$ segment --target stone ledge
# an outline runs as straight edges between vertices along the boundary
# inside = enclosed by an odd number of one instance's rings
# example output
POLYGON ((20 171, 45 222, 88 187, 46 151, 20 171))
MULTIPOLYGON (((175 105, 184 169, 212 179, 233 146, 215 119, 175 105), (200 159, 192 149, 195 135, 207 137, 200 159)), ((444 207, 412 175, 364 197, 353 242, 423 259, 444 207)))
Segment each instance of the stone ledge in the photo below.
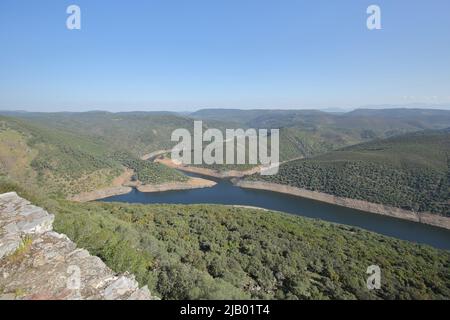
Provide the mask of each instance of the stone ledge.
POLYGON ((117 275, 102 262, 100 258, 90 255, 88 251, 79 248, 66 236, 53 231, 54 216, 50 214, 41 208, 35 206, 15 193, 0 194, 0 300, 20 299, 25 300, 86 300, 147 300, 158 299, 151 295, 147 287, 140 288, 134 276, 126 274, 122 275, 117 275))

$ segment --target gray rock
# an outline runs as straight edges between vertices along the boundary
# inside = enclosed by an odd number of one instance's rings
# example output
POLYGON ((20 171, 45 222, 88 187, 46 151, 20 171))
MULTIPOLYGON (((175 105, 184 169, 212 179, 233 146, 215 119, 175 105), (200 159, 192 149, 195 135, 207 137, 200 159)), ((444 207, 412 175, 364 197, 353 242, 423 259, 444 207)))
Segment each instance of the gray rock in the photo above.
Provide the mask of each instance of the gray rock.
POLYGON ((132 278, 121 276, 106 288, 104 292, 104 296, 106 300, 115 300, 125 295, 130 294, 138 289, 138 284, 134 279, 134 277, 132 278))
POLYGON ((152 296, 147 287, 140 289, 138 284, 134 277, 129 275, 117 275, 101 261, 99 257, 92 256, 85 249, 77 249, 75 244, 65 235, 54 232, 53 227, 54 216, 42 209, 34 206, 14 193, 0 195, 0 276, 0 287, 2 291, 0 299, 72 299, 77 300, 81 299, 140 300, 158 299, 152 296), (19 248, 25 237, 32 237, 26 249, 13 259, 8 259, 8 256, 19 248), (20 298, 16 295, 20 291, 20 298))
MULTIPOLYGON (((151 295, 151 294, 147 286, 145 286, 140 289, 132 293, 128 299, 129 300, 148 300, 151 295)), ((155 300, 158 298, 153 298, 151 299, 155 300)))
POLYGON ((8 234, 7 236, 0 238, 0 259, 1 259, 6 256, 12 254, 12 253, 19 248, 21 241, 20 237, 18 235, 8 234))
POLYGON ((26 234, 31 234, 35 233, 38 234, 47 232, 52 230, 52 225, 54 220, 54 216, 52 215, 48 215, 46 216, 38 217, 28 221, 22 221, 17 224, 17 226, 21 232, 25 233, 26 234))

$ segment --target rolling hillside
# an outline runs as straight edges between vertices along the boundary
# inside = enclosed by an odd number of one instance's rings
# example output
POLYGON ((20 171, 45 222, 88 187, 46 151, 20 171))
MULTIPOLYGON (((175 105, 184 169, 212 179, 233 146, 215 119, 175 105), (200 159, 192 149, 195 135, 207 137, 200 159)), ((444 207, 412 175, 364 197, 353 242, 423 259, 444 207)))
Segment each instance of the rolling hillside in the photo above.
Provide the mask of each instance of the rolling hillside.
POLYGON ((450 275, 449 271, 450 257, 449 252, 390 238, 356 228, 274 212, 214 205, 130 205, 122 203, 79 203, 39 197, 14 184, 4 184, 0 179, 0 193, 14 190, 27 199, 56 215, 54 230, 66 234, 81 247, 98 256, 113 270, 120 273, 127 271, 135 275, 141 287, 147 284, 152 293, 164 299, 384 299, 448 299, 450 295, 449 287, 450 275), (374 264, 379 265, 383 271, 383 284, 380 290, 367 290, 367 267, 374 264))
POLYGON ((99 111, 80 113, 47 113, 3 112, 4 114, 28 120, 42 126, 61 130, 118 148, 125 149, 137 157, 159 150, 169 149, 175 144, 169 140, 174 129, 183 128, 193 130, 193 120, 203 120, 205 128, 231 129, 236 128, 280 128, 280 160, 284 161, 302 157, 308 157, 378 138, 386 138, 400 134, 428 129, 441 129, 450 127, 450 111, 412 109, 358 110, 343 114, 339 114, 310 110, 241 110, 207 109, 184 115, 166 112, 142 112, 112 113, 99 111))
POLYGON ((250 128, 280 128, 280 160, 284 161, 300 157, 311 157, 344 147, 370 141, 374 139, 391 137, 396 135, 430 129, 442 129, 450 127, 450 111, 442 110, 407 109, 394 109, 376 110, 362 109, 347 113, 329 113, 313 110, 245 110, 223 109, 206 109, 191 113, 191 117, 208 121, 225 121, 234 122, 237 127, 250 128))
POLYGON ((450 185, 450 130, 439 131, 426 131, 402 135, 383 140, 379 140, 345 148, 312 158, 290 162, 281 166, 279 174, 272 176, 264 176, 255 175, 247 179, 267 181, 334 195, 341 197, 363 200, 420 212, 430 212, 450 217, 449 191, 450 185))
POLYGON ((39 186, 51 194, 62 196, 99 188, 109 185, 113 179, 121 174, 122 170, 120 163, 113 160, 108 156, 110 151, 106 145, 60 130, 43 127, 23 120, 1 117, 0 124, 0 173, 4 176, 19 182, 39 186))
MULTIPOLYGON (((64 200, 67 195, 107 185, 127 167, 135 170, 135 177, 147 183, 184 179, 179 173, 138 159, 140 145, 164 147, 157 140, 145 145, 142 139, 136 144, 126 144, 136 137, 140 130, 126 127, 141 120, 126 120, 126 124, 118 125, 122 133, 130 133, 118 142, 107 133, 115 130, 116 123, 108 123, 113 115, 109 114, 99 121, 98 128, 72 121, 72 115, 64 122, 56 121, 50 126, 51 117, 42 119, 0 117, 0 192, 16 191, 25 198, 56 215, 55 230, 66 234, 81 247, 98 256, 116 272, 128 271, 135 274, 141 286, 148 285, 152 292, 165 299, 434 299, 449 298, 449 256, 448 252, 389 238, 359 229, 273 212, 244 208, 208 205, 129 205, 122 203, 76 203, 64 200), (366 286, 367 266, 379 264, 383 270, 384 284, 381 290, 369 291, 366 286)), ((282 166, 280 174, 271 178, 297 186, 307 186, 354 197, 361 197, 446 214, 448 207, 442 199, 448 200, 448 165, 449 131, 426 131, 349 147, 306 160, 290 162, 282 166)), ((181 125, 192 120, 177 118, 181 125)), ((157 117, 172 119, 172 115, 162 114, 157 117)), ((315 139, 306 145, 314 145, 315 139)))
POLYGON ((45 126, 44 122, 4 117, 0 117, 0 177, 11 179, 20 183, 33 185, 44 190, 48 194, 60 197, 64 197, 110 186, 116 178, 122 174, 125 168, 133 169, 137 178, 148 184, 170 181, 184 181, 186 177, 174 170, 155 164, 140 160, 124 147, 120 147, 121 143, 109 143, 104 140, 76 133, 70 130, 63 130, 63 125, 45 126))
POLYGON ((137 157, 159 150, 169 149, 174 145, 170 140, 172 131, 178 128, 185 128, 190 129, 193 125, 192 120, 169 113, 165 112, 142 112, 114 113, 95 111, 94 112, 72 113, 37 113, 17 112, 7 113, 8 115, 27 120, 38 125, 69 132, 79 137, 84 137, 112 147, 118 149, 124 149, 130 152, 137 157))
POLYGON ((394 132, 415 131, 426 129, 441 129, 449 127, 450 117, 450 111, 446 110, 420 109, 358 109, 354 111, 346 113, 331 113, 315 110, 247 110, 225 109, 203 109, 189 115, 195 119, 230 121, 246 127, 265 128, 274 128, 297 127, 307 129, 319 128, 324 127, 348 129, 363 129, 372 130, 376 133, 381 132, 388 134, 393 134, 394 132))

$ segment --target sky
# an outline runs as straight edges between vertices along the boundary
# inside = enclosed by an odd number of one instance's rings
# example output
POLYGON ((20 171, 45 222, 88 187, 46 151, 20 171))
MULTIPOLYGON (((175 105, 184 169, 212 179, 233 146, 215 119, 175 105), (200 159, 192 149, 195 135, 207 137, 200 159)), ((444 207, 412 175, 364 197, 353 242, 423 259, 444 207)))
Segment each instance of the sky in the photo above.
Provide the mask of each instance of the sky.
POLYGON ((42 0, 38 1, 0 0, 0 110, 71 111, 104 110, 112 111, 153 110, 187 111, 205 108, 275 108, 279 109, 354 108, 370 105, 433 106, 450 106, 450 0, 404 0, 189 0, 42 0), (381 30, 368 30, 366 23, 368 5, 377 4, 381 10, 381 30), (81 8, 81 30, 68 30, 66 8, 73 3, 81 8))

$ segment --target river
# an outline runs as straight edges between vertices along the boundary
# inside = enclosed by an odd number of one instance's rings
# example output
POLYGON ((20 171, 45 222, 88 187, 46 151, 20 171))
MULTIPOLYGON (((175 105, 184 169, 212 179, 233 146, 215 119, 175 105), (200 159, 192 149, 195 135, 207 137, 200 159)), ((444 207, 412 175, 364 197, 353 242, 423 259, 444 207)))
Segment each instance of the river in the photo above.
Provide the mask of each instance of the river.
MULTIPOLYGON (((430 245, 437 248, 450 250, 450 231, 448 230, 427 225, 365 212, 293 196, 269 191, 245 189, 235 186, 229 180, 206 177, 219 183, 211 188, 177 191, 171 191, 156 193, 142 193, 135 189, 131 193, 100 200, 106 202, 118 202, 148 204, 215 204, 251 206, 263 208, 336 223, 358 227, 384 235, 408 241, 430 245)), ((193 177, 200 175, 188 174, 193 177)))

